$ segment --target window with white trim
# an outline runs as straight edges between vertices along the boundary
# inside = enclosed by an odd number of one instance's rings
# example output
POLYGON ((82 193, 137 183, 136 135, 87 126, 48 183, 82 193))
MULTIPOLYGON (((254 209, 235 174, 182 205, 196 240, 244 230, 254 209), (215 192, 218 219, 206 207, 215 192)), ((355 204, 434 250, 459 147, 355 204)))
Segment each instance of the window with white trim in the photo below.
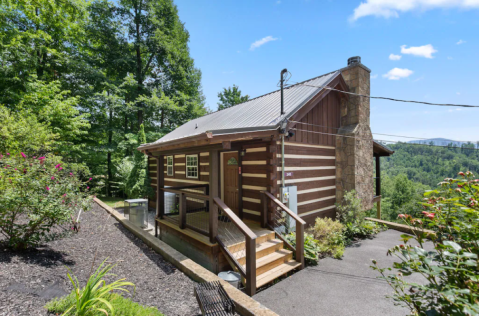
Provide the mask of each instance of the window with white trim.
POLYGON ((186 155, 186 177, 189 178, 198 178, 198 155, 186 155))
POLYGON ((167 159, 167 176, 173 176, 174 174, 173 157, 174 156, 168 156, 166 157, 167 159))

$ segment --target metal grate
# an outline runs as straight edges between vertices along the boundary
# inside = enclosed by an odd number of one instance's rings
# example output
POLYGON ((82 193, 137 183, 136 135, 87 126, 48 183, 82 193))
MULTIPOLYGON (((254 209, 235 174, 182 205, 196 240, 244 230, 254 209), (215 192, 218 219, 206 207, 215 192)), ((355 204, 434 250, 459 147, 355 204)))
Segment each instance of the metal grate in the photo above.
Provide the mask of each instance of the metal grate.
POLYGON ((235 315, 235 305, 228 295, 219 281, 214 281, 212 282, 199 283, 195 285, 195 295, 203 315, 205 316, 222 315, 235 315))

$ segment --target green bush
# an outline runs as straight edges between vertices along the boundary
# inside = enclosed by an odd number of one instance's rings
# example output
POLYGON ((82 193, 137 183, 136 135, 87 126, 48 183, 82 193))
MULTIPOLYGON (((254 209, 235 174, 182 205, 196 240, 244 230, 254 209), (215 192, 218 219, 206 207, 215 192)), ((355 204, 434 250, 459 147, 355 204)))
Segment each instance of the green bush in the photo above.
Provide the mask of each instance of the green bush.
MULTIPOLYGON (((149 176, 148 169, 148 163, 147 161, 148 157, 137 149, 134 153, 133 161, 133 165, 127 179, 125 187, 127 196, 130 198, 136 198, 151 197, 155 194, 151 186, 151 180, 149 176)), ((138 144, 146 144, 146 138, 143 124, 140 125, 140 130, 138 134, 138 144)))
POLYGON ((331 255, 337 259, 341 258, 344 252, 345 243, 345 239, 343 233, 344 226, 339 221, 328 218, 317 218, 314 227, 312 228, 312 232, 314 237, 317 241, 319 248, 319 252, 324 254, 331 255))
POLYGON ((425 195, 423 218, 414 218, 408 214, 398 214, 407 225, 421 229, 429 229, 435 231, 435 236, 431 236, 433 247, 432 251, 424 249, 425 240, 423 234, 419 233, 412 235, 401 235, 403 244, 391 248, 387 253, 398 257, 400 262, 394 263, 393 268, 381 268, 374 259, 372 269, 379 271, 382 276, 394 290, 393 298, 397 303, 407 306, 413 315, 479 315, 479 279, 478 275, 479 237, 479 179, 475 179, 471 172, 464 173, 460 172, 462 179, 446 179, 440 183, 441 189, 428 192, 425 195), (422 281, 413 283, 403 277, 413 274, 424 277, 422 281), (386 275, 386 270, 391 271, 394 267, 396 274, 386 275), (408 242, 414 240, 414 245, 408 242))
POLYGON ((355 190, 351 190, 345 194, 340 204, 337 204, 337 217, 340 222, 344 224, 344 228, 343 233, 347 240, 353 240, 357 238, 364 238, 376 234, 381 231, 382 225, 368 221, 365 221, 366 212, 361 209, 361 202, 355 190))
MULTIPOLYGON (((305 265, 317 265, 318 261, 319 261, 318 254, 320 250, 319 246, 317 242, 312 234, 304 233, 304 243, 305 265)), ((293 232, 285 236, 286 240, 294 247, 296 247, 296 236, 294 232, 293 232)), ((295 258, 296 253, 293 253, 293 257, 295 258)))
POLYGON ((88 210, 91 205, 89 184, 80 180, 77 176, 77 172, 66 171, 60 158, 52 155, 45 157, 28 157, 24 154, 16 155, 6 153, 4 157, 1 153, 0 155, 0 232, 5 236, 9 246, 16 249, 23 249, 27 247, 36 245, 40 242, 50 238, 53 234, 50 229, 55 225, 71 222, 73 215, 81 209, 88 210))

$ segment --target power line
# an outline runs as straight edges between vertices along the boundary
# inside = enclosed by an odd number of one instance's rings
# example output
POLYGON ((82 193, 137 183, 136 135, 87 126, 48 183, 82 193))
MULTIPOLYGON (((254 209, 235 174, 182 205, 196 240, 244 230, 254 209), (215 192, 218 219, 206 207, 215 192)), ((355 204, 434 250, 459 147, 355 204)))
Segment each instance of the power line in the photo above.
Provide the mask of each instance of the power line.
MULTIPOLYGON (((407 136, 395 135, 389 134, 375 133, 371 133, 374 135, 386 136, 395 137, 406 138, 410 139, 425 140, 430 140, 430 138, 423 138, 407 136)), ((300 122, 298 121, 293 121, 289 120, 289 122, 293 122, 294 123, 307 125, 312 126, 320 127, 329 129, 331 129, 329 128, 338 130, 341 128, 334 127, 330 127, 322 125, 313 124, 300 122)), ((451 142, 471 143, 477 143, 477 141, 465 141, 451 140, 451 142)))
POLYGON ((317 88, 321 88, 342 93, 345 94, 356 96, 365 97, 372 99, 379 99, 393 101, 398 102, 413 103, 429 105, 442 106, 462 107, 469 108, 479 108, 479 106, 477 105, 450 104, 446 103, 433 103, 421 101, 409 100, 405 100, 386 97, 382 97, 372 96, 354 93, 341 90, 332 88, 328 86, 321 85, 317 86, 304 83, 295 83, 291 85, 288 86, 297 85, 301 85, 309 87, 317 88))
POLYGON ((337 136, 356 139, 357 140, 362 140, 369 141, 373 140, 386 143, 390 143, 412 145, 420 145, 424 146, 437 147, 453 149, 458 149, 475 150, 479 150, 479 149, 473 148, 451 147, 447 146, 435 145, 416 143, 407 143, 398 141, 394 141, 377 139, 362 138, 354 136, 344 135, 332 133, 328 133, 311 131, 294 128, 290 129, 293 130, 303 132, 307 132, 311 133, 327 135, 332 136, 337 136))

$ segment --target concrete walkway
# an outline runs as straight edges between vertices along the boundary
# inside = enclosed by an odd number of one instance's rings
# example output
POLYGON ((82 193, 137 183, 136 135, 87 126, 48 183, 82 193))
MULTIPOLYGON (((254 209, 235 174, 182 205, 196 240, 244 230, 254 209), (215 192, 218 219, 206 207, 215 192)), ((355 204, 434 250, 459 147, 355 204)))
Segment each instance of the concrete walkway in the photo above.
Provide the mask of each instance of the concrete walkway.
MULTIPOLYGON (((403 233, 393 230, 389 230, 379 233, 375 238, 362 241, 347 248, 342 260, 328 258, 321 260, 317 266, 309 267, 299 272, 254 296, 256 300, 280 315, 306 316, 351 315, 359 316, 392 315, 408 315, 408 309, 394 305, 393 300, 385 297, 385 295, 392 294, 392 290, 384 280, 377 278, 379 273, 370 268, 372 258, 376 259, 381 267, 391 267, 396 258, 386 255, 387 250, 396 245, 401 244, 400 237, 403 233)), ((410 281, 421 282, 421 278, 411 277, 410 281)))

